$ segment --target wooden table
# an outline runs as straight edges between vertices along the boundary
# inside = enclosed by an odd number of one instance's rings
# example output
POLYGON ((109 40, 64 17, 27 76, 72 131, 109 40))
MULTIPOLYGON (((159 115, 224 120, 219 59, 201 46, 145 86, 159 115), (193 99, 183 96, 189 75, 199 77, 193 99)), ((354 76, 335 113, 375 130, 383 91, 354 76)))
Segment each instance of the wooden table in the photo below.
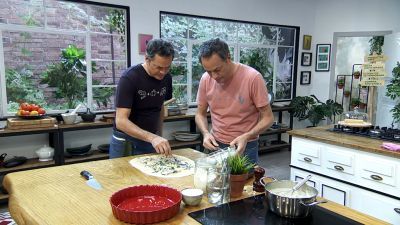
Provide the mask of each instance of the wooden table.
MULTIPOLYGON (((165 179, 146 175, 131 166, 129 162, 134 156, 129 157, 83 163, 12 173, 6 175, 4 179, 3 184, 10 194, 9 203, 9 209, 12 216, 18 225, 30 224, 34 225, 81 224, 94 225, 109 224, 126 224, 119 221, 113 216, 109 201, 109 197, 115 192, 129 186, 144 184, 165 184, 180 189, 193 186, 193 176, 165 179), (78 174, 84 169, 90 171, 102 185, 103 189, 99 191, 87 186, 83 178, 78 174)), ((386 223, 337 204, 329 202, 322 206, 365 224, 386 224, 386 223)), ((205 196, 200 205, 195 207, 186 207, 182 202, 180 211, 174 218, 159 224, 199 224, 187 214, 187 213, 212 206, 205 196)), ((180 155, 195 159, 202 156, 200 152, 190 149, 174 150, 174 154, 180 155)), ((252 186, 252 180, 249 180, 242 198, 253 195, 252 186)))

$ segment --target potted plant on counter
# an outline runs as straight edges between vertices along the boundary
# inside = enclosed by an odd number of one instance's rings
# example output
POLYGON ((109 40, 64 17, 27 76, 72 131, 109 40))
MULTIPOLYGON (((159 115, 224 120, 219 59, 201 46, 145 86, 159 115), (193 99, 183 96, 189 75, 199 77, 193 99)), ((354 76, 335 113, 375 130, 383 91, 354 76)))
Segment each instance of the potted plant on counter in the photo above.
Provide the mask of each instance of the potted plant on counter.
POLYGON ((359 98, 352 98, 351 100, 351 104, 352 108, 359 107, 360 107, 360 104, 361 102, 359 98))
POLYGON ((338 115, 343 113, 343 109, 342 105, 330 99, 329 99, 324 103, 318 100, 314 94, 310 96, 298 96, 293 98, 289 106, 292 107, 291 113, 292 113, 294 117, 298 117, 299 121, 307 119, 311 122, 313 126, 317 126, 321 120, 328 118, 332 120, 332 116, 338 115))
POLYGON ((256 165, 252 163, 251 163, 250 159, 246 156, 238 155, 233 155, 228 157, 227 162, 231 172, 230 173, 230 185, 231 189, 230 196, 233 197, 237 197, 241 196, 243 192, 244 186, 248 177, 249 171, 256 165))

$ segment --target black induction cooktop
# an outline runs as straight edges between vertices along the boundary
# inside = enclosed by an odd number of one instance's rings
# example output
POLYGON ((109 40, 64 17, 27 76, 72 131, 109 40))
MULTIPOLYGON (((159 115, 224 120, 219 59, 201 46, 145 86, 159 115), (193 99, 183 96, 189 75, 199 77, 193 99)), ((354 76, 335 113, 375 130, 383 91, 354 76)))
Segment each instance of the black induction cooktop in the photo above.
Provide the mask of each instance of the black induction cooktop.
POLYGON ((251 197, 237 201, 189 213, 190 216, 203 225, 282 225, 327 225, 325 224, 334 225, 360 225, 361 223, 355 221, 318 206, 315 207, 310 215, 306 218, 292 219, 281 217, 273 213, 269 210, 265 199, 265 195, 256 195, 258 196, 251 197))

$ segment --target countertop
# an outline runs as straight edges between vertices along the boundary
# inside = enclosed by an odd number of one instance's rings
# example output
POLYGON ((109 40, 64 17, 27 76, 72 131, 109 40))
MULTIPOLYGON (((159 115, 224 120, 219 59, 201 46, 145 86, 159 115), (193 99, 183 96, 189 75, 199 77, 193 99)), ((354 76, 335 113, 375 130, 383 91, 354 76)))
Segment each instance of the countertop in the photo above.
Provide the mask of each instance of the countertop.
MULTIPOLYGON (((149 176, 132 167, 129 162, 134 156, 121 158, 81 163, 26 171, 6 174, 3 185, 9 193, 9 209, 12 216, 18 225, 32 224, 37 225, 78 224, 96 225, 107 224, 124 224, 114 217, 108 200, 113 193, 129 186, 144 184, 164 184, 178 189, 193 186, 193 175, 179 178, 162 178, 149 176), (90 171, 103 187, 99 192, 87 186, 83 178, 78 174, 84 169, 90 171)), ((388 224, 382 221, 329 201, 321 206, 347 217, 365 224, 388 224)), ((176 216, 160 224, 199 224, 187 214, 189 213, 212 206, 205 196, 199 206, 193 207, 186 207, 182 202, 180 211, 176 216)), ((177 155, 181 155, 193 159, 203 156, 201 152, 191 149, 181 149, 172 151, 177 155)), ((232 200, 249 197, 255 194, 252 190, 252 180, 250 179, 245 187, 245 191, 241 197, 232 200)))
POLYGON ((331 126, 322 126, 318 127, 314 127, 301 129, 297 129, 286 132, 292 136, 304 138, 312 140, 345 147, 383 155, 396 158, 400 158, 400 152, 390 151, 380 147, 383 142, 390 142, 371 138, 341 133, 336 133, 327 130, 333 127, 331 126))

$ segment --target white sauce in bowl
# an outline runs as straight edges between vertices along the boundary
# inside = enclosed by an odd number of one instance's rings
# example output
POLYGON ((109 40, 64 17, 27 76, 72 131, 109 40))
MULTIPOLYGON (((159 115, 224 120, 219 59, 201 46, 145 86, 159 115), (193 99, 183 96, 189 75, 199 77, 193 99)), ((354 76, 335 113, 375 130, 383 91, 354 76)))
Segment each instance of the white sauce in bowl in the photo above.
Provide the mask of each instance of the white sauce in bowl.
POLYGON ((199 196, 203 194, 203 191, 201 189, 191 188, 187 188, 189 189, 185 189, 181 191, 182 194, 186 196, 199 196))
POLYGON ((304 190, 297 190, 293 192, 292 193, 292 188, 276 188, 272 190, 270 190, 271 193, 282 197, 295 198, 309 198, 314 196, 314 193, 310 191, 304 190))

